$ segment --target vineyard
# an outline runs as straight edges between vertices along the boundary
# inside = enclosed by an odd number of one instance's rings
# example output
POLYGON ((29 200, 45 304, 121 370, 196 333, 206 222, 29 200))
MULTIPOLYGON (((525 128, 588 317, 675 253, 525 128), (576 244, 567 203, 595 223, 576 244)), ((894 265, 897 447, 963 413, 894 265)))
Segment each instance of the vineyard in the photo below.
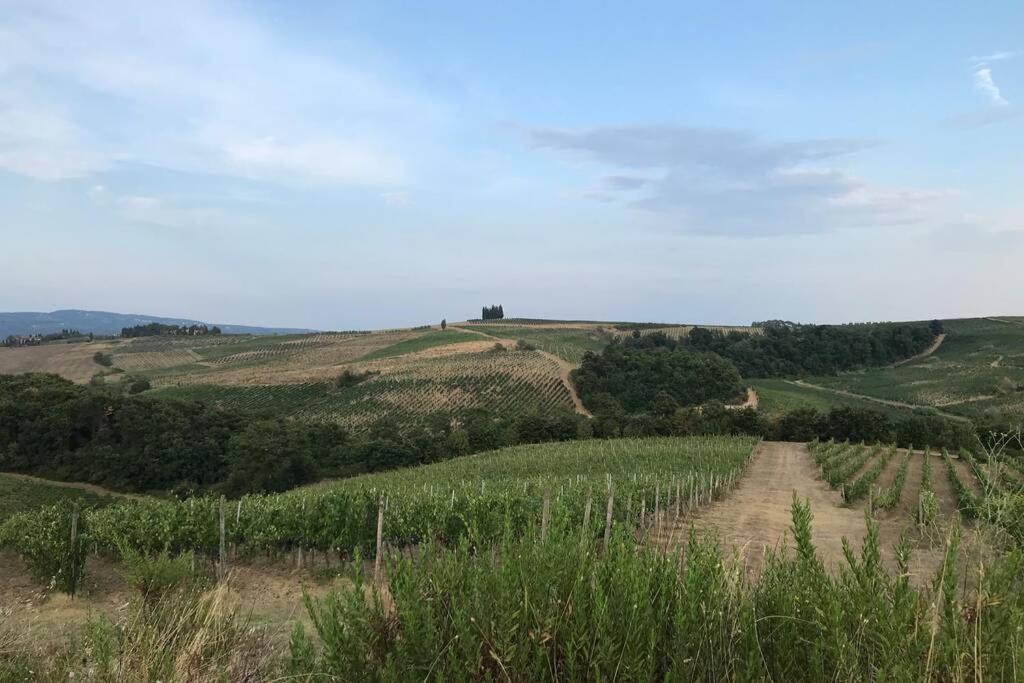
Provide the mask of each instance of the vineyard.
POLYGON ((473 325, 471 329, 496 337, 511 340, 522 340, 540 349, 553 354, 570 363, 578 365, 582 360, 584 353, 589 352, 599 353, 611 341, 611 336, 604 328, 590 327, 552 327, 530 326, 519 327, 512 325, 473 325))
POLYGON ((39 580, 69 591, 106 557, 128 556, 127 565, 187 576, 191 550, 216 565, 219 584, 207 594, 169 587, 114 602, 120 639, 106 640, 102 624, 82 630, 83 647, 47 661, 13 660, 15 664, 65 680, 77 671, 121 671, 138 628, 166 639, 170 664, 152 664, 147 677, 173 681, 180 652, 204 638, 205 648, 188 661, 219 679, 255 648, 267 654, 245 666, 263 679, 334 680, 584 680, 595 677, 635 680, 1017 680, 1017 660, 1024 652, 1024 554, 1011 545, 975 560, 976 542, 952 512, 982 519, 988 503, 1022 482, 1021 467, 1010 461, 843 443, 763 444, 747 438, 693 437, 578 442, 516 447, 428 466, 352 478, 273 496, 118 502, 96 510, 64 504, 16 516, 0 527, 0 540, 23 557, 39 580), (291 568, 291 583, 317 572, 342 573, 330 590, 303 587, 305 612, 276 642, 262 635, 282 626, 258 627, 244 620, 249 606, 208 613, 205 600, 222 601, 238 580, 258 582, 243 589, 258 606, 266 601, 253 568, 266 566, 268 554, 291 568), (781 537, 758 549, 758 572, 743 581, 737 539, 705 523, 711 508, 774 525, 740 491, 783 501, 781 537), (783 453, 799 456, 810 471, 811 484, 788 469, 762 476, 783 463, 783 453), (837 553, 825 552, 837 528, 855 530, 837 553), (918 535, 886 533, 892 520, 923 531, 918 535), (807 487, 823 489, 839 500, 835 509, 807 487), (209 616, 196 623, 178 616, 183 609, 209 616), (838 512, 856 522, 841 528, 829 521, 838 512), (226 575, 235 566, 243 580, 226 575), (252 643, 232 634, 252 634, 252 643))
POLYGON ((321 553, 321 557, 348 557, 360 550, 371 552, 377 530, 386 544, 399 548, 434 538, 451 545, 465 539, 475 543, 491 543, 510 534, 517 537, 549 524, 568 525, 594 536, 610 532, 610 525, 632 529, 658 523, 671 510, 676 516, 726 493, 741 475, 756 442, 749 438, 693 438, 578 442, 516 447, 413 469, 364 476, 278 495, 252 495, 229 503, 209 497, 174 501, 150 500, 121 502, 98 509, 74 510, 67 504, 14 516, 0 528, 0 544, 20 553, 39 578, 74 588, 88 549, 118 555, 128 549, 145 553, 193 551, 213 557, 228 544, 241 554, 321 553))
POLYGON ((532 352, 507 351, 499 354, 490 352, 463 353, 453 357, 412 357, 399 361, 391 358, 354 366, 360 371, 375 371, 379 374, 356 386, 341 388, 325 381, 275 384, 219 384, 203 381, 206 377, 196 376, 196 382, 180 386, 164 384, 154 392, 155 396, 200 400, 227 407, 291 415, 306 420, 332 422, 353 426, 371 423, 386 414, 399 420, 413 420, 440 411, 451 411, 466 408, 485 408, 513 415, 538 410, 572 409, 572 402, 558 374, 558 368, 554 361, 532 352))
POLYGON ((1000 414, 1019 417, 1024 413, 1024 326, 987 319, 945 321, 946 337, 941 346, 931 355, 896 367, 872 369, 842 374, 835 377, 817 377, 807 380, 813 384, 892 401, 897 401, 918 406, 932 406, 947 412, 970 417, 1000 414))
MULTIPOLYGON (((1024 493, 1024 480, 1014 460, 995 459, 983 463, 966 450, 956 453, 897 449, 891 446, 871 446, 829 442, 812 444, 810 450, 824 480, 840 492, 847 505, 857 504, 883 519, 902 521, 911 520, 921 529, 945 525, 954 514, 964 519, 971 519, 983 514, 1000 501, 1024 493)), ((1016 527, 1017 520, 1003 520, 1016 527)))

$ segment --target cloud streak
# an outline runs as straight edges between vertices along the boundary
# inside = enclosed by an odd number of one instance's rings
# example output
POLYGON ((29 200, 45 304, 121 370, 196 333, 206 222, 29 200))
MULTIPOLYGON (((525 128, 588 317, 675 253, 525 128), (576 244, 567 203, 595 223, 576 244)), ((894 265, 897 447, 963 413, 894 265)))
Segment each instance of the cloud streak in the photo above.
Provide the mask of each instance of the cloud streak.
POLYGON ((748 131, 675 125, 634 125, 573 130, 537 128, 528 131, 534 146, 569 153, 615 169, 583 192, 584 196, 662 215, 667 226, 683 232, 744 237, 820 233, 843 228, 903 225, 920 221, 927 214, 927 207, 950 192, 877 186, 830 166, 842 158, 879 145, 878 141, 847 138, 767 141, 748 131))

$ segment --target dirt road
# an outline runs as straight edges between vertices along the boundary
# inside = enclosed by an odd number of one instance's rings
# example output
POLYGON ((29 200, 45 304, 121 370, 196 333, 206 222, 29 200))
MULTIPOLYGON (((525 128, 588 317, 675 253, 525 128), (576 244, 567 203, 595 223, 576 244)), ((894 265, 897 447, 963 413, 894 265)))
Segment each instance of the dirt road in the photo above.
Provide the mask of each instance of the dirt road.
MULTIPOLYGON (((819 471, 805 444, 782 442, 761 442, 744 476, 734 490, 723 499, 701 508, 664 529, 654 537, 655 542, 677 546, 686 541, 691 525, 697 533, 716 533, 725 552, 738 551, 748 577, 755 578, 763 564, 766 551, 784 546, 792 548, 791 509, 794 494, 809 501, 813 516, 812 529, 817 553, 826 566, 834 570, 845 563, 841 539, 846 538, 857 553, 867 530, 862 506, 848 507, 843 505, 839 492, 831 489, 819 476, 819 471)), ((883 557, 891 567, 894 563, 892 548, 905 530, 912 531, 913 521, 909 511, 916 506, 916 483, 920 476, 920 457, 916 457, 908 481, 914 481, 915 494, 905 496, 907 511, 894 511, 877 516, 883 557)), ((916 539, 909 572, 922 581, 929 580, 941 559, 941 549, 927 539, 916 539)), ((943 474, 941 459, 935 458, 936 482, 943 474)), ((888 469, 894 474, 902 455, 892 458, 888 469)))
POLYGON ((783 380, 784 382, 798 386, 858 399, 898 408, 910 410, 924 409, 931 410, 940 415, 949 419, 964 422, 969 422, 968 418, 939 410, 936 406, 915 404, 888 399, 884 399, 876 397, 823 386, 811 383, 804 380, 783 380))
POLYGON ((922 359, 931 355, 937 351, 944 341, 946 337, 946 333, 938 334, 930 346, 920 353, 913 356, 897 362, 892 365, 896 367, 922 359))

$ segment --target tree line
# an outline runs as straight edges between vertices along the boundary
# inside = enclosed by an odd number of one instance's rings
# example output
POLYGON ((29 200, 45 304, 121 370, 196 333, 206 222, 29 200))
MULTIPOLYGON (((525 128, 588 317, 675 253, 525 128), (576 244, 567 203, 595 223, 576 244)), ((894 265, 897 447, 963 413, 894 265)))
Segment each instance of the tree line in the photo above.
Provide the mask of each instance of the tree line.
POLYGON ((88 482, 123 491, 179 493, 209 491, 235 495, 257 491, 281 491, 326 477, 344 477, 378 470, 417 465, 508 445, 572 439, 583 435, 581 418, 570 412, 501 416, 475 410, 460 415, 438 414, 415 425, 400 426, 394 419, 383 419, 362 433, 351 433, 339 425, 306 423, 264 414, 230 410, 201 402, 165 399, 135 394, 115 386, 80 386, 52 374, 0 375, 0 469, 62 480, 88 482))
POLYGON ((698 405, 710 400, 726 401, 740 397, 744 392, 740 374, 734 365, 715 353, 691 353, 678 341, 660 333, 640 335, 611 343, 599 354, 588 352, 572 377, 582 401, 593 412, 623 411, 627 413, 664 412, 678 406, 698 405))
POLYGON ((484 306, 482 309, 481 320, 490 320, 503 319, 504 317, 503 307, 500 305, 484 306))
POLYGON ((123 327, 120 334, 121 338, 129 338, 153 336, 191 336, 220 335, 223 331, 217 326, 209 327, 205 324, 181 325, 172 325, 153 322, 129 327, 123 327))
POLYGON ((890 364, 923 352, 942 331, 942 323, 880 323, 837 325, 805 325, 782 321, 767 321, 754 324, 761 333, 733 331, 726 332, 697 327, 681 340, 684 348, 694 351, 715 353, 732 362, 744 377, 795 377, 805 375, 829 375, 844 371, 890 364))

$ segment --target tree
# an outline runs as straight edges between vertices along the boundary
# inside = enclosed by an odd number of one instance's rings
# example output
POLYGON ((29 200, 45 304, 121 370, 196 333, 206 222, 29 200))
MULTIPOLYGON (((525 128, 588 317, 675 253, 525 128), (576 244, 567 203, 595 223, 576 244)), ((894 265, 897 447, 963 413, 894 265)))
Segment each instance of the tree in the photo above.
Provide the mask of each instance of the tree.
POLYGON ((151 388, 151 383, 147 379, 144 378, 133 381, 129 388, 129 394, 138 394, 146 391, 151 388))
POLYGON ((446 320, 447 319, 442 319, 440 326, 442 331, 446 330, 447 325, 446 320))
POLYGON ((482 310, 481 320, 495 320, 504 318, 503 307, 500 305, 485 306, 482 310))
POLYGON ((943 334, 944 330, 944 326, 942 322, 936 319, 929 322, 929 328, 933 336, 937 336, 943 334))

